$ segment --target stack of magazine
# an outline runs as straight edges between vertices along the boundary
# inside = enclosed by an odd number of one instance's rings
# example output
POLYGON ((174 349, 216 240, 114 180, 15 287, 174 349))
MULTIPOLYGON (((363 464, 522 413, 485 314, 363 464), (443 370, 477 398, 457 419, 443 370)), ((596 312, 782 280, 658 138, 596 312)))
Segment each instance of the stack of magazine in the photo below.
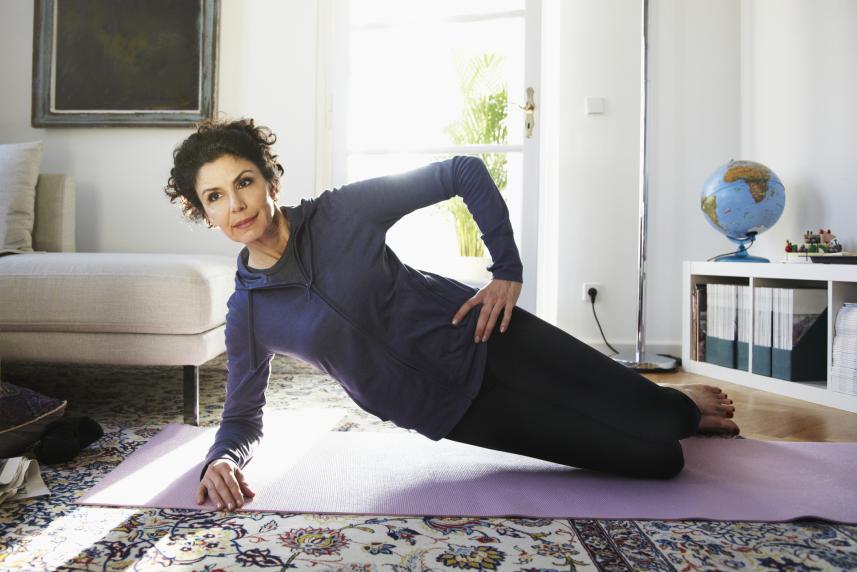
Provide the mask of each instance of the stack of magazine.
POLYGON ((692 325, 692 358, 698 360, 747 371, 749 366, 749 349, 751 337, 751 303, 749 286, 726 284, 698 284, 692 294, 692 310, 694 319, 692 325))
POLYGON ((852 395, 857 395, 857 303, 845 303, 836 316, 833 345, 832 365, 830 385, 831 390, 852 395))
POLYGON ((757 287, 755 291, 754 325, 753 364, 753 373, 769 376, 771 375, 771 351, 773 340, 773 287, 757 287))
POLYGON ((13 501, 50 494, 41 477, 38 461, 24 457, 0 458, 0 505, 13 501))

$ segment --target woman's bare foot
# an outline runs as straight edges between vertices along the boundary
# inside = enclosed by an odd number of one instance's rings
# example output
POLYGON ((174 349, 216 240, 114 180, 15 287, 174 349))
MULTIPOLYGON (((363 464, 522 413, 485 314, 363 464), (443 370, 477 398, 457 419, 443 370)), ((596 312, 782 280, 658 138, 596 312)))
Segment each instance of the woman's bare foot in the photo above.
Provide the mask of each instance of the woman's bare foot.
POLYGON ((688 385, 670 385, 674 388, 688 395, 696 404, 701 411, 702 416, 698 430, 699 433, 714 433, 732 435, 738 435, 740 430, 736 423, 730 419, 734 416, 735 408, 731 399, 717 387, 703 384, 692 384, 688 385))

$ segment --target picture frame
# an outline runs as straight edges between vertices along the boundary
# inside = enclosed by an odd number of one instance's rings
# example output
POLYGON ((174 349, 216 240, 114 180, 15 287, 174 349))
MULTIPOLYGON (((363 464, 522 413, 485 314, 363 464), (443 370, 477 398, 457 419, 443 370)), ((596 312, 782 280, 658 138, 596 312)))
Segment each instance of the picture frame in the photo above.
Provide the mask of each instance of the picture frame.
POLYGON ((84 3, 59 0, 35 0, 31 123, 33 127, 76 127, 143 126, 170 127, 191 126, 214 115, 216 107, 218 45, 220 0, 203 0, 176 2, 169 0, 90 0, 84 3))

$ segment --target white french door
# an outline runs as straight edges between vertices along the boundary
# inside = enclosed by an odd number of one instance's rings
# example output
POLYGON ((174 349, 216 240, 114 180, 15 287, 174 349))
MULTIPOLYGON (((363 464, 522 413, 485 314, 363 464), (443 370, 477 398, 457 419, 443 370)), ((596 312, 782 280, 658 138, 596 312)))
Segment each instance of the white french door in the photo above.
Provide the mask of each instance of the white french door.
MULTIPOLYGON (((320 84, 320 94, 325 94, 319 119, 330 128, 320 135, 319 151, 328 155, 330 163, 321 160, 321 182, 330 188, 372 177, 400 172, 459 154, 483 157, 507 204, 518 248, 524 265, 524 287, 518 304, 534 314, 536 305, 538 199, 540 0, 329 0, 320 10, 320 40, 319 65, 329 64, 330 78, 320 84), (535 111, 527 113, 528 91, 535 111)), ((460 245, 456 227, 460 222, 447 206, 440 204, 421 209, 402 218, 387 234, 387 243, 405 263, 480 287, 490 281, 490 253, 484 248, 481 256, 460 245)))

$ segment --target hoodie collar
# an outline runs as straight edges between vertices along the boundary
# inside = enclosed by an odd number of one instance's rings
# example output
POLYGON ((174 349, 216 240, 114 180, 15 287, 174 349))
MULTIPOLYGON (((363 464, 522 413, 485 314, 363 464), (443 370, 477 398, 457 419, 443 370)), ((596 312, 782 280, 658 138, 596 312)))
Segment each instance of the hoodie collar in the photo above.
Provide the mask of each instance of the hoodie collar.
POLYGON ((271 268, 251 270, 247 266, 249 251, 245 245, 238 254, 235 288, 239 290, 252 290, 263 288, 292 285, 302 285, 306 287, 308 295, 312 282, 313 269, 312 264, 312 239, 307 224, 314 214, 317 207, 316 199, 302 199, 300 205, 290 206, 279 206, 280 210, 288 219, 290 226, 290 237, 286 249, 278 261, 271 268), (290 248, 294 250, 295 257, 300 273, 300 279, 295 279, 295 272, 286 272, 287 252, 290 248), (304 260, 301 256, 301 246, 305 240, 308 244, 308 259, 304 260))

